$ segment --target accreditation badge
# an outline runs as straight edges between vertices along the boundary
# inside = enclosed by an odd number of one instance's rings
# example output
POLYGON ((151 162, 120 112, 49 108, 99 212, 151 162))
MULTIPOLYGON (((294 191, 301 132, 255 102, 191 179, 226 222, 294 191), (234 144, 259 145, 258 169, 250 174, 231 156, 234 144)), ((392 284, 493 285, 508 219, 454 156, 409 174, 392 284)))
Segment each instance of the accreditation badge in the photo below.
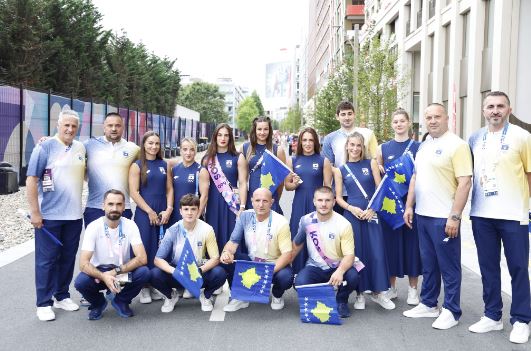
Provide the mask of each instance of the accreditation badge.
POLYGON ((492 173, 492 175, 488 174, 484 174, 481 178, 481 184, 483 191, 484 196, 487 197, 494 196, 498 195, 498 188, 496 178, 492 173))
POLYGON ((43 175, 42 182, 42 191, 45 192, 52 192, 55 190, 54 187, 53 179, 52 170, 51 168, 46 168, 43 175))

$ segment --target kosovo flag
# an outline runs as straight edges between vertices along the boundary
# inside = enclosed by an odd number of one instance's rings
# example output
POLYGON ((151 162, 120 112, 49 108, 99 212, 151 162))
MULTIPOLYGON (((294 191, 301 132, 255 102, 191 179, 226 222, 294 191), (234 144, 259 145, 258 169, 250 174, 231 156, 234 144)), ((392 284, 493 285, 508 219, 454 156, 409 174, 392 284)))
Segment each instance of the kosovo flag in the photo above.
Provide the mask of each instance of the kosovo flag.
POLYGON ((404 225, 403 215, 406 210, 399 194, 396 190, 394 183, 387 175, 385 175, 370 201, 368 207, 376 211, 381 218, 386 221, 387 224, 395 230, 404 225))
POLYGON ((192 248, 187 238, 183 241, 185 241, 181 255, 179 259, 175 270, 173 274, 173 278, 192 294, 195 298, 199 298, 201 288, 203 284, 203 279, 199 271, 192 248))
POLYGON ((336 295, 333 286, 327 283, 322 284, 314 284, 298 286, 296 288, 299 297, 300 315, 301 321, 305 323, 328 324, 333 324, 338 325, 342 324, 341 318, 339 316, 337 309, 336 295))
POLYGON ((414 163, 411 154, 406 153, 388 164, 385 168, 386 174, 393 184, 399 196, 402 197, 406 195, 409 189, 409 184, 414 171, 414 163))
POLYGON ((235 268, 231 290, 231 297, 243 301, 262 303, 268 303, 272 282, 274 266, 274 263, 248 261, 236 260, 235 263, 235 268))
POLYGON ((262 157, 261 172, 260 183, 260 187, 269 189, 273 194, 277 188, 291 172, 287 166, 279 159, 272 153, 266 149, 262 157))

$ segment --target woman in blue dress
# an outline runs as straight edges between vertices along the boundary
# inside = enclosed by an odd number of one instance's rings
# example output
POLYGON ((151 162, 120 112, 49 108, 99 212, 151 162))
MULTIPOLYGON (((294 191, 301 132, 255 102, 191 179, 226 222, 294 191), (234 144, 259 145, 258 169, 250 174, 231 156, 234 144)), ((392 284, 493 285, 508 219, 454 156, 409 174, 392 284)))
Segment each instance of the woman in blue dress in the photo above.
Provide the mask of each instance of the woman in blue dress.
MULTIPOLYGON (((390 282, 391 287, 386 295, 391 299, 397 298, 396 277, 402 278, 407 274, 409 281, 407 304, 412 305, 419 305, 419 299, 417 287, 418 281, 418 276, 422 273, 418 238, 418 234, 415 221, 412 230, 405 225, 395 230, 393 230, 385 221, 381 221, 389 266, 390 282)), ((408 152, 414 157, 416 156, 420 143, 409 138, 409 132, 411 125, 410 119, 408 113, 402 109, 397 109, 392 116, 392 127, 395 133, 394 139, 380 145, 377 159, 381 172, 384 173, 387 166, 392 162, 408 152)), ((406 203, 407 193, 402 200, 406 203)))
MULTIPOLYGON (((143 244, 145 248, 148 260, 147 265, 150 269, 154 267, 154 259, 157 251, 160 238, 161 227, 167 224, 173 211, 173 190, 171 178, 171 169, 162 157, 159 134, 149 130, 143 137, 138 160, 131 165, 129 172, 129 182, 130 196, 137 205, 134 216, 134 221, 138 226, 143 244)), ((159 300, 163 297, 155 290, 146 287, 141 290, 140 303, 149 303, 153 300, 159 300)))
MULTIPOLYGON (((191 193, 200 196, 199 215, 203 214, 208 199, 209 177, 208 171, 195 161, 197 145, 194 139, 188 137, 181 140, 180 147, 180 154, 182 158, 181 162, 172 167, 172 180, 174 192, 174 204, 178 204, 182 196, 191 193)), ((178 222, 182 217, 179 210, 172 211, 168 227, 178 222)))
POLYGON ((208 193, 208 201, 206 207, 205 218, 206 222, 212 226, 214 230, 219 248, 223 248, 230 237, 235 225, 237 215, 244 210, 247 197, 247 180, 248 166, 244 156, 236 150, 232 128, 227 123, 222 123, 217 126, 213 133, 212 139, 205 156, 202 161, 202 166, 206 168, 211 178, 208 193), (228 182, 228 191, 223 191, 223 188, 217 186, 216 182, 220 183, 220 172, 221 170, 228 182), (239 194, 239 201, 235 195, 236 192, 239 194), (230 205, 225 198, 229 198, 230 205))
MULTIPOLYGON (((253 119, 252 126, 249 136, 249 142, 245 142, 242 147, 242 152, 248 163, 249 176, 247 201, 245 207, 252 208, 251 199, 252 195, 255 190, 260 187, 261 165, 263 152, 267 149, 280 159, 284 163, 286 163, 286 156, 284 150, 273 144, 273 131, 271 121, 269 117, 257 117, 253 119)), ((272 209, 278 213, 283 214, 280 204, 280 199, 283 188, 281 184, 273 196, 274 200, 272 209)))
POLYGON ((355 253, 357 258, 362 261, 365 266, 360 272, 360 282, 354 306, 355 309, 365 309, 364 291, 370 290, 372 300, 384 308, 390 310, 395 308, 395 304, 385 295, 389 287, 389 278, 383 234, 375 213, 372 209, 367 209, 369 200, 373 195, 377 186, 381 180, 379 169, 376 160, 366 159, 367 154, 364 145, 364 138, 360 133, 355 132, 346 139, 345 147, 346 163, 338 169, 334 169, 334 177, 336 194, 342 194, 344 185, 349 200, 345 201, 341 195, 335 197, 339 206, 345 210, 343 215, 352 224, 355 240, 355 253))
MULTIPOLYGON (((329 160, 320 154, 320 143, 316 132, 313 128, 307 127, 299 133, 296 155, 288 158, 287 165, 293 172, 286 178, 285 185, 286 190, 296 190, 292 204, 290 223, 291 239, 297 234, 301 217, 316 210, 312 199, 315 189, 324 185, 327 186, 331 185, 333 173, 329 160)), ((294 273, 298 273, 304 267, 308 257, 307 250, 303 250, 293 259, 292 266, 294 273)))

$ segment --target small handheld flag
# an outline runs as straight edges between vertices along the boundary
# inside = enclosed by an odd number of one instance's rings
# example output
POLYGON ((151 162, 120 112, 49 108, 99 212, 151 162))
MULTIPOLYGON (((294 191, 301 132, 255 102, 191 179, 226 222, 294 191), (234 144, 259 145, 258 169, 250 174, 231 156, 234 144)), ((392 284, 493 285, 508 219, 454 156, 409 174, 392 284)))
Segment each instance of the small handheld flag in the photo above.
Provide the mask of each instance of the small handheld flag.
POLYGON ((265 150, 262 159, 260 182, 262 188, 268 188, 273 194, 277 188, 291 172, 289 168, 279 159, 272 153, 268 150, 265 150))
POLYGON ((274 269, 274 263, 236 260, 235 263, 235 268, 231 290, 231 297, 243 301, 262 303, 268 304, 274 269))
POLYGON ((203 279, 199 271, 192 248, 187 238, 185 238, 182 252, 173 274, 173 278, 192 294, 195 298, 199 298, 201 288, 203 284, 203 279))
MULTIPOLYGON (((63 246, 62 242, 52 233, 43 226, 39 229, 35 228, 38 230, 40 230, 45 234, 55 243, 60 246, 63 246)), ((21 209, 17 209, 17 213, 28 220, 31 219, 30 215, 23 210, 21 209)))
POLYGON ((333 286, 327 283, 321 284, 314 284, 298 286, 295 287, 298 294, 300 311, 300 317, 302 322, 307 323, 340 325, 342 322, 338 314, 336 296, 333 286))
POLYGON ((396 191, 401 198, 406 195, 409 189, 409 185, 414 171, 414 163, 412 157, 410 153, 405 153, 405 154, 388 164, 387 164, 385 168, 386 174, 392 183, 396 191))
POLYGON ((405 224, 403 217, 405 210, 404 205, 393 183, 389 177, 385 175, 370 201, 368 207, 377 212, 382 219, 386 221, 386 223, 394 229, 397 229, 405 224))

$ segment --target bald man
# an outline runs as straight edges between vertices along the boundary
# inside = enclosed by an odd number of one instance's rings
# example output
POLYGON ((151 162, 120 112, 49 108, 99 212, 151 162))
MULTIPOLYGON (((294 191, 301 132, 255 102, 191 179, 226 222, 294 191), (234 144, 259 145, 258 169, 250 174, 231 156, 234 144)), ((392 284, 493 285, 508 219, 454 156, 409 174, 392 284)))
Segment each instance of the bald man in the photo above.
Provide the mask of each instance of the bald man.
MULTIPOLYGON (((227 272, 229 284, 232 287, 232 279, 234 272, 234 259, 241 260, 276 263, 274 268, 271 309, 280 311, 284 306, 283 293, 293 285, 293 272, 290 265, 292 248, 289 224, 285 217, 277 213, 271 209, 274 200, 270 191, 264 188, 259 188, 252 194, 252 202, 253 208, 242 212, 237 221, 230 238, 223 250, 221 256, 221 263, 227 272), (236 252, 243 239, 246 246, 248 254, 236 252)), ((233 312, 249 306, 248 302, 233 299, 224 308, 224 312, 233 312)))

